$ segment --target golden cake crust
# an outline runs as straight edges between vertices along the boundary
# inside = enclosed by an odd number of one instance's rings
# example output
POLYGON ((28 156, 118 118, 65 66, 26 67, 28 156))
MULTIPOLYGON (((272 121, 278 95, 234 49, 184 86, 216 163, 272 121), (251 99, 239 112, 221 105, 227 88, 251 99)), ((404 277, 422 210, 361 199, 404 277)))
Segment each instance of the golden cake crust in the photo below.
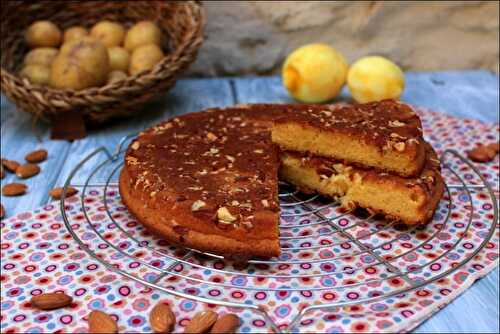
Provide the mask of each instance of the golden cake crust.
POLYGON ((283 150, 298 151, 346 161, 350 164, 356 163, 365 166, 373 167, 383 171, 389 171, 406 177, 419 175, 425 163, 425 151, 422 139, 422 126, 420 120, 411 107, 398 101, 390 100, 363 104, 354 104, 339 106, 325 106, 321 109, 316 108, 304 109, 277 119, 272 132, 272 138, 274 142, 280 145, 283 150))

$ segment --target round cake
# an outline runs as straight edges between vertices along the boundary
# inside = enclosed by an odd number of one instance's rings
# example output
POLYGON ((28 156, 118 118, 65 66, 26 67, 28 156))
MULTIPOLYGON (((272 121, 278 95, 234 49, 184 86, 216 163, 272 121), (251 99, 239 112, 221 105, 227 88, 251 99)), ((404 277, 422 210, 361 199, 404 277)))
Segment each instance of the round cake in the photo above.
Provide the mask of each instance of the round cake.
MULTIPOLYGON (((279 222, 278 175, 301 189, 308 189, 333 198, 345 197, 344 204, 349 207, 360 206, 412 224, 424 223, 431 218, 443 191, 443 184, 439 170, 439 163, 432 148, 421 138, 420 121, 411 108, 398 102, 384 101, 377 104, 347 107, 312 105, 280 105, 264 104, 207 110, 180 116, 159 124, 141 133, 130 144, 125 155, 125 163, 120 175, 119 186, 123 202, 144 226, 170 242, 189 248, 240 260, 256 257, 268 258, 280 255, 279 234, 279 222), (417 144, 429 146, 423 158, 425 167, 418 175, 410 177, 388 173, 371 166, 361 166, 355 161, 338 160, 317 156, 310 152, 289 152, 273 142, 271 132, 279 120, 297 118, 298 111, 301 115, 311 114, 311 119, 301 119, 297 126, 316 130, 320 134, 324 129, 314 125, 316 114, 336 119, 335 131, 369 144, 374 142, 363 137, 368 130, 373 131, 367 122, 375 117, 390 125, 395 125, 394 129, 381 131, 380 147, 387 141, 394 141, 394 133, 398 134, 398 143, 405 143, 404 147, 411 148, 417 144)), ((294 141, 305 147, 314 143, 308 137, 295 136, 294 141)), ((396 144, 387 147, 402 153, 396 144)))

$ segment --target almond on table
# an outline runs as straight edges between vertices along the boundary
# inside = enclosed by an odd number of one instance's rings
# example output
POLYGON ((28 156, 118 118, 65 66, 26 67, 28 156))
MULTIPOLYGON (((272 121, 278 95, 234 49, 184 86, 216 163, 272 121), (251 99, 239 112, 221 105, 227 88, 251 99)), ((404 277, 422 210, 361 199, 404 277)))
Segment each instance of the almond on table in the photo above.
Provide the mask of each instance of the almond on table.
MULTIPOLYGON (((64 188, 62 187, 56 187, 49 191, 49 195, 54 199, 58 200, 62 198, 62 196, 64 188)), ((74 195, 79 192, 78 191, 77 189, 72 187, 68 187, 66 194, 66 197, 69 197, 74 195)))
POLYGON ((19 178, 26 179, 34 176, 40 173, 41 170, 39 166, 35 164, 29 163, 19 166, 16 170, 16 174, 19 178))
POLYGON ((5 159, 2 159, 1 162, 3 166, 6 170, 10 172, 15 173, 17 169, 20 165, 17 161, 5 159))
POLYGON ((4 185, 2 188, 2 195, 7 196, 19 196, 25 194, 28 188, 25 184, 19 183, 11 183, 4 185))
POLYGON ((48 154, 47 150, 43 149, 39 149, 31 152, 26 155, 25 158, 26 161, 32 163, 38 163, 46 160, 48 155, 48 154))
POLYGON ((72 297, 67 295, 63 293, 45 293, 32 297, 30 303, 36 308, 43 310, 48 310, 61 308, 70 305, 72 301, 72 297))
POLYGON ((152 310, 149 317, 150 325, 152 329, 156 333, 169 333, 173 330, 176 320, 175 316, 170 307, 166 304, 162 303, 158 303, 152 310))
POLYGON ((498 145, 493 144, 487 145, 482 145, 480 144, 473 149, 469 151, 467 151, 467 154, 468 158, 475 162, 483 163, 492 161, 495 157, 498 151, 497 152, 498 145))
POLYGON ((492 143, 487 145, 487 148, 490 149, 496 153, 499 153, 500 149, 500 145, 497 141, 496 143, 492 143))
POLYGON ((235 333, 237 329, 240 325, 240 320, 238 316, 234 314, 225 314, 216 321, 211 330, 210 333, 235 333))
POLYGON ((118 327, 116 322, 111 316, 104 312, 98 310, 94 310, 89 314, 88 319, 89 333, 118 333, 118 327))
POLYGON ((209 331, 212 326, 217 320, 218 316, 216 312, 210 310, 206 310, 198 313, 192 318, 185 328, 184 333, 205 333, 209 331))

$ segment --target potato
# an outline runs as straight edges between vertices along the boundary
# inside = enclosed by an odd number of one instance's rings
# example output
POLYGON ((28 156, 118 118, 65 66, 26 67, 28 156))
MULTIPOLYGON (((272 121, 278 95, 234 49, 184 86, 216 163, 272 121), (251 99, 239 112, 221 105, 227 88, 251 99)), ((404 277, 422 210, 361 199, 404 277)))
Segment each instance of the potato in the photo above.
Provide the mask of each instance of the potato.
POLYGON ((106 47, 110 47, 117 46, 121 45, 124 39, 125 33, 125 29, 121 24, 109 21, 101 21, 93 26, 90 32, 90 36, 94 37, 103 43, 106 47))
POLYGON ((20 76, 28 79, 31 83, 36 84, 45 85, 49 83, 50 75, 50 67, 38 64, 31 64, 26 66, 20 71, 20 76))
POLYGON ((27 65, 35 65, 33 64, 42 65, 47 67, 51 67, 50 66, 57 54, 58 54, 59 50, 55 48, 45 47, 36 48, 27 53, 24 59, 24 64, 27 65))
POLYGON ((164 56, 162 51, 157 44, 148 44, 136 48, 132 53, 130 61, 129 72, 130 75, 134 75, 145 70, 148 70, 154 67, 164 56))
POLYGON ((108 53, 110 62, 110 66, 111 70, 117 70, 125 72, 127 72, 129 65, 130 59, 130 55, 128 51, 121 47, 110 47, 112 48, 108 48, 108 53))
POLYGON ((42 47, 56 47, 60 45, 62 38, 62 34, 60 30, 56 25, 49 21, 36 21, 27 28, 25 35, 25 39, 27 43, 31 48, 42 47))
POLYGON ((64 31, 63 42, 64 43, 65 43, 83 38, 84 37, 89 35, 88 30, 81 26, 72 26, 64 31))
POLYGON ((118 70, 114 70, 109 73, 107 81, 108 84, 127 78, 127 74, 125 72, 118 70))
POLYGON ((161 47, 161 31, 153 22, 149 21, 140 21, 130 28, 127 32, 125 38, 124 46, 127 50, 131 52, 136 48, 143 45, 150 44, 155 44, 161 47))
POLYGON ((109 71, 109 57, 106 47, 100 42, 92 38, 85 37, 81 39, 64 44, 60 52, 53 62, 51 67, 50 80, 50 86, 57 88, 65 88, 78 90, 101 85, 106 82, 109 71))

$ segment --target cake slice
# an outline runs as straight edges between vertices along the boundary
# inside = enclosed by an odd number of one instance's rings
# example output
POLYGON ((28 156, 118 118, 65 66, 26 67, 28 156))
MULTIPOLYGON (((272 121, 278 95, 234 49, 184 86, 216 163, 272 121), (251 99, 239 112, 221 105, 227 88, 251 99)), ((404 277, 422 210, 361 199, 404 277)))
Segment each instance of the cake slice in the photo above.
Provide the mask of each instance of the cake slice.
POLYGON ((318 155, 352 164, 370 167, 408 177, 414 177, 419 175, 425 163, 425 151, 422 136, 421 122, 415 112, 408 105, 392 100, 364 104, 358 104, 338 106, 325 106, 321 108, 302 108, 276 119, 272 131, 272 140, 285 151, 296 151, 308 154, 318 155))
POLYGON ((348 166, 340 162, 325 158, 304 155, 296 152, 281 152, 281 159, 280 178, 296 186, 304 192, 317 192, 326 196, 339 199, 344 207, 352 208, 359 206, 375 213, 381 213, 390 218, 400 220, 408 224, 422 224, 431 219, 444 190, 444 184, 440 172, 440 164, 435 152, 429 144, 425 143, 426 155, 427 157, 421 174, 416 177, 408 178, 368 169, 363 169, 358 167, 348 166))

